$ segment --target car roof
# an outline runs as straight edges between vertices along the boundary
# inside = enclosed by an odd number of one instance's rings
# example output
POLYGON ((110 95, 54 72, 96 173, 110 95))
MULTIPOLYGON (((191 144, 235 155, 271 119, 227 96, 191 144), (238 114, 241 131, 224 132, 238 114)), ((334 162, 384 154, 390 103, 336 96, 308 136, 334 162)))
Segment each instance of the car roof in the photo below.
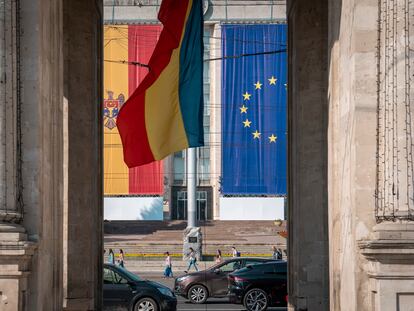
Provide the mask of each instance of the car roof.
POLYGON ((275 261, 266 262, 258 264, 250 265, 240 270, 236 270, 230 274, 235 275, 240 272, 247 272, 244 270, 248 267, 255 270, 257 269, 261 269, 268 266, 277 266, 286 265, 287 263, 287 261, 281 260, 273 260, 275 261))
POLYGON ((224 262, 228 261, 241 260, 250 260, 267 261, 275 261, 275 259, 271 258, 255 257, 232 257, 234 258, 230 258, 224 259, 224 262))
POLYGON ((273 260, 275 261, 267 262, 263 263, 259 265, 254 265, 251 267, 262 266, 277 265, 287 264, 287 262, 283 260, 273 260))

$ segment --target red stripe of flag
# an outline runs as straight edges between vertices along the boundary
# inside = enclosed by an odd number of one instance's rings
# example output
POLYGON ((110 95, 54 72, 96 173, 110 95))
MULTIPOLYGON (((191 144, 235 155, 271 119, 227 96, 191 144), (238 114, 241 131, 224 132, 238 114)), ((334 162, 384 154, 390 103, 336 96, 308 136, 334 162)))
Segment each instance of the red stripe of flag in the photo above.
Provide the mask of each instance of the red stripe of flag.
MULTIPOLYGON (((128 28, 128 53, 129 61, 135 61, 146 64, 148 63, 156 45, 160 33, 162 28, 160 25, 130 25, 128 28)), ((129 194, 163 194, 163 161, 157 161, 144 165, 129 169, 129 194)), ((148 73, 148 68, 133 65, 129 65, 128 76, 129 74, 129 96, 131 96, 134 91, 148 73)))

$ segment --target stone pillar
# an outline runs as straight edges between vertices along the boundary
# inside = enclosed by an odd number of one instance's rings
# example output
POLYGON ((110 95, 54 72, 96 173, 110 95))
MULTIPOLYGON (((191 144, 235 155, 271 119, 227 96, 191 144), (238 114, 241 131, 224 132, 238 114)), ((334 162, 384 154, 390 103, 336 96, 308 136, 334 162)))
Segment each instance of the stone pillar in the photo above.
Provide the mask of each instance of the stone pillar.
POLYGON ((369 298, 372 309, 376 311, 389 310, 411 310, 414 305, 414 295, 413 291, 414 285, 414 223, 402 222, 404 223, 382 223, 377 225, 374 230, 369 239, 359 241, 359 245, 362 254, 368 259, 367 272, 371 281, 369 284, 369 298))
POLYGON ((103 249, 102 245, 103 233, 102 227, 103 223, 102 214, 103 207, 102 140, 102 71, 102 22, 102 2, 94 0, 63 0, 63 22, 64 44, 63 48, 64 62, 64 97, 66 102, 67 118, 64 122, 64 129, 67 153, 64 182, 67 199, 67 204, 64 208, 64 247, 63 251, 64 261, 64 310, 101 310, 102 304, 102 269, 103 249))
POLYGON ((414 118, 412 109, 414 105, 414 89, 412 85, 414 72, 412 54, 414 47, 414 8, 409 1, 384 0, 379 3, 379 26, 378 59, 378 127, 376 203, 376 217, 378 221, 402 219, 414 220, 414 162, 413 145, 414 139, 413 134, 414 118))
POLYGON ((388 310, 411 310, 414 304, 414 198, 413 129, 414 125, 413 114, 414 100, 413 79, 414 71, 412 53, 414 46, 414 7, 410 1, 385 0, 378 2, 378 17, 377 30, 379 35, 377 45, 377 138, 376 184, 375 197, 375 217, 378 224, 373 229, 369 236, 359 239, 358 244, 362 257, 366 260, 365 271, 369 279, 368 296, 364 299, 369 301, 372 309, 377 311, 388 310))
POLYGON ((288 272, 289 310, 329 310, 328 230, 327 136, 327 116, 328 112, 327 85, 327 1, 323 0, 312 1, 304 0, 288 1, 289 47, 288 109, 289 143, 288 147, 289 161, 288 174, 288 272))
POLYGON ((34 249, 33 243, 28 242, 25 228, 19 225, 23 218, 22 186, 21 181, 21 138, 20 109, 21 104, 20 89, 20 66, 19 17, 20 9, 18 0, 0 1, 0 116, 0 309, 7 311, 26 310, 27 288, 27 278, 29 271, 29 265, 34 249))
POLYGON ((0 80, 1 107, 0 128, 0 221, 17 223, 21 221, 22 215, 22 202, 18 200, 21 193, 21 167, 20 163, 21 159, 20 146, 21 142, 19 118, 21 101, 19 79, 20 71, 18 22, 19 14, 18 1, 1 1, 0 6, 0 80))

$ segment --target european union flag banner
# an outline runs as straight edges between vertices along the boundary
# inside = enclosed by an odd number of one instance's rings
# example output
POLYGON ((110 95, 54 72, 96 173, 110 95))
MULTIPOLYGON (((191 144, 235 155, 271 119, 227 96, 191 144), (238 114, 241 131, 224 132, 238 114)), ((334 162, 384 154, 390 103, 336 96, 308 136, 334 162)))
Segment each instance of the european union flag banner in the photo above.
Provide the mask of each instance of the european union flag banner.
POLYGON ((275 25, 222 25, 223 56, 222 75, 222 193, 236 195, 286 195, 287 147, 287 57, 286 48, 287 26, 283 24, 275 25))

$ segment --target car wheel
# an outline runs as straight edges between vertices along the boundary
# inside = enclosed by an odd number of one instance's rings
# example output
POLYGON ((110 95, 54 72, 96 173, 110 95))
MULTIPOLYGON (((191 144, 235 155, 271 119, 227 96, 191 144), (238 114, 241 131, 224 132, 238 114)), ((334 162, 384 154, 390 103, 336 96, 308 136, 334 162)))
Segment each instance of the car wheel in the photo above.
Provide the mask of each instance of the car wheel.
POLYGON ((191 287, 188 293, 188 297, 192 303, 199 304, 204 304, 208 297, 208 292, 206 288, 204 286, 200 285, 195 285, 191 287))
POLYGON ((149 298, 143 298, 139 300, 135 305, 134 311, 158 311, 158 307, 156 303, 153 299, 149 298))
POLYGON ((266 292, 260 289, 254 288, 256 289, 252 289, 247 292, 244 298, 244 305, 247 310, 248 311, 262 311, 267 310, 269 302, 268 299, 266 292))

